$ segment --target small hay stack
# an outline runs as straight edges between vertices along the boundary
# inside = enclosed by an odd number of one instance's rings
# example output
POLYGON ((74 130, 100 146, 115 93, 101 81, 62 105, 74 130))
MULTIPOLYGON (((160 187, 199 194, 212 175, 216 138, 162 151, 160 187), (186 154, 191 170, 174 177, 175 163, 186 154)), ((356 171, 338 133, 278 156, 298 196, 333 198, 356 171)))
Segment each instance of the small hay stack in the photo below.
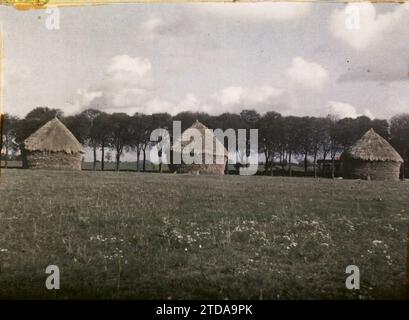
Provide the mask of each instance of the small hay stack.
POLYGON ((389 143, 372 129, 370 129, 352 146, 346 150, 341 157, 343 165, 344 178, 372 180, 399 180, 400 168, 403 161, 402 157, 399 154, 389 143))
POLYGON ((53 119, 40 128, 24 141, 23 162, 24 168, 43 169, 74 170, 81 170, 81 164, 84 152, 83 146, 78 141, 72 133, 56 118, 53 119))
MULTIPOLYGON (((195 140, 185 141, 180 138, 176 141, 180 143, 174 144, 172 151, 181 153, 182 159, 182 164, 170 164, 170 170, 179 173, 206 174, 223 175, 224 173, 228 158, 228 152, 224 146, 213 133, 213 132, 200 122, 197 119, 194 124, 188 129, 196 129, 200 133, 201 143, 195 140), (183 153, 187 151, 183 148, 192 143, 195 145, 195 150, 199 149, 201 150, 200 154, 196 153, 194 155, 199 157, 202 159, 201 163, 197 163, 187 164, 183 162, 183 153), (206 157, 209 159, 213 159, 211 163, 206 163, 206 157), (206 134, 208 140, 214 143, 206 143, 206 134)), ((187 133, 186 130, 182 135, 182 136, 187 133)), ((193 157, 193 154, 189 155, 193 157)))

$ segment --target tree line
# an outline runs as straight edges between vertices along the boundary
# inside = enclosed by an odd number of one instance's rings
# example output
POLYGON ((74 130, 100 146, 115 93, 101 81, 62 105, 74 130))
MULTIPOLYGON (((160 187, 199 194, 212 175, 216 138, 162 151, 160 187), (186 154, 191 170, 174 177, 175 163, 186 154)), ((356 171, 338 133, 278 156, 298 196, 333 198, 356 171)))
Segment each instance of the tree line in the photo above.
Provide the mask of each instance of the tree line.
MULTIPOLYGON (((44 107, 36 107, 22 119, 7 113, 4 120, 2 157, 7 167, 7 160, 20 151, 24 140, 44 124, 56 116, 61 120, 83 145, 91 148, 93 156, 93 170, 97 169, 97 155, 100 151, 100 169, 104 170, 108 150, 113 150, 115 154, 115 168, 119 171, 121 157, 125 151, 136 151, 136 171, 146 171, 147 151, 155 144, 149 140, 153 129, 164 128, 171 132, 173 120, 181 120, 182 130, 187 129, 197 119, 211 129, 259 129, 259 141, 258 150, 250 150, 264 155, 264 173, 272 175, 275 168, 281 168, 281 173, 292 176, 294 159, 301 159, 305 176, 310 168, 315 176, 319 175, 316 162, 319 158, 332 162, 331 175, 334 176, 336 158, 342 151, 360 138, 370 127, 392 144, 404 159, 403 176, 408 172, 409 162, 409 114, 400 114, 393 117, 389 121, 382 119, 371 119, 365 116, 354 118, 339 118, 330 115, 326 117, 310 117, 284 116, 277 112, 272 111, 261 114, 254 110, 243 110, 239 113, 224 113, 216 116, 201 112, 182 112, 174 116, 167 113, 155 113, 150 115, 137 113, 131 116, 125 113, 108 113, 94 109, 87 109, 75 115, 65 116, 61 110, 44 107)), ((162 172, 162 165, 158 168, 162 172)))

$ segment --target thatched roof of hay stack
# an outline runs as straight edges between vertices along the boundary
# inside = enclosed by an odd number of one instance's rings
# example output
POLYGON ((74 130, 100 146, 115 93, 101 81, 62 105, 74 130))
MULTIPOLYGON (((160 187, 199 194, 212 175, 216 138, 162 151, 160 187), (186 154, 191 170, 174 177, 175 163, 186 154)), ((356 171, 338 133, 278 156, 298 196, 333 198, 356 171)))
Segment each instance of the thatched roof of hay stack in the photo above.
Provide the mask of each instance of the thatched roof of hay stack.
MULTIPOLYGON (((220 141, 213 133, 213 131, 208 128, 203 124, 197 120, 193 124, 189 129, 194 129, 198 130, 202 139, 201 144, 197 144, 201 142, 196 140, 191 139, 191 141, 183 141, 181 136, 177 139, 173 146, 173 150, 176 152, 182 152, 185 146, 189 145, 189 144, 193 143, 196 150, 202 150, 201 154, 207 154, 217 156, 221 156, 228 157, 228 152, 224 146, 220 141), (213 142, 213 145, 206 144, 205 137, 207 133, 208 139, 213 142), (212 145, 214 146, 212 151, 212 145)), ((184 134, 188 133, 185 130, 184 134)))
POLYGON ((64 152, 70 154, 84 153, 84 148, 75 137, 65 126, 61 121, 56 118, 54 118, 36 131, 24 141, 24 146, 26 150, 31 151, 56 152, 64 152))
POLYGON ((403 161, 402 157, 399 154, 387 141, 378 134, 371 128, 353 145, 345 150, 342 156, 344 158, 348 158, 356 160, 368 161, 372 162, 377 161, 385 161, 398 162, 402 163, 403 161))
POLYGON ((183 132, 182 136, 177 138, 172 147, 174 152, 182 154, 182 163, 171 163, 169 167, 171 171, 175 170, 179 173, 214 174, 222 175, 224 174, 228 157, 228 152, 222 143, 213 132, 197 120, 190 128, 183 132), (187 154, 189 157, 194 156, 195 160, 191 163, 185 163, 184 158, 187 154), (198 156, 201 162, 196 162, 198 156))

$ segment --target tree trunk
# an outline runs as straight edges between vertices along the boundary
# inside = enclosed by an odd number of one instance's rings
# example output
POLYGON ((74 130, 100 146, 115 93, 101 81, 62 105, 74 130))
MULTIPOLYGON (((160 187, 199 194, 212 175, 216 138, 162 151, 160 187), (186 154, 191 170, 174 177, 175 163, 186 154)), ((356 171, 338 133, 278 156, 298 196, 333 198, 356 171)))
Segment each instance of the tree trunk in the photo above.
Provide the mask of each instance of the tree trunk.
POLYGON ((120 167, 120 157, 121 153, 117 148, 116 155, 116 171, 119 171, 120 167))
POLYGON ((293 169, 291 165, 291 157, 292 153, 290 149, 290 152, 288 154, 288 174, 291 178, 293 175, 293 169))
POLYGON ((241 162, 238 162, 238 160, 241 161, 240 157, 240 153, 238 152, 236 152, 236 161, 235 165, 236 173, 239 174, 240 172, 241 162))
POLYGON ((101 147, 101 171, 104 171, 104 164, 105 164, 104 160, 105 154, 104 150, 105 148, 105 144, 103 140, 101 147))
POLYGON ((96 160, 97 156, 96 151, 96 144, 94 144, 93 147, 93 169, 95 172, 96 168, 96 160))
POLYGON ((314 167, 314 178, 317 178, 317 150, 314 150, 313 169, 314 167))
MULTIPOLYGON (((5 164, 5 168, 8 168, 8 157, 9 151, 8 153, 9 140, 8 136, 6 133, 5 146, 5 156, 4 160, 5 164)), ((0 153, 1 155, 1 150, 0 153)), ((1 156, 0 158, 1 160, 1 156)))
POLYGON ((158 153, 159 161, 159 173, 162 173, 162 151, 161 149, 158 153))
POLYGON ((326 176, 325 173, 325 166, 327 154, 325 151, 323 155, 323 160, 321 170, 321 174, 322 176, 326 176))
POLYGON ((285 162, 286 155, 284 150, 282 150, 280 155, 280 159, 282 171, 282 175, 285 175, 285 165, 284 160, 285 162))
POLYGON ((143 172, 146 172, 146 148, 147 147, 143 148, 143 172))
POLYGON ((137 152, 137 172, 140 172, 140 163, 139 165, 140 157, 140 151, 139 147, 136 148, 137 152))
POLYGON ((264 171, 265 175, 267 175, 269 167, 269 156, 267 151, 264 151, 265 160, 265 164, 264 171))
POLYGON ((335 177, 335 156, 332 156, 332 160, 331 171, 331 176, 333 180, 335 177))
POLYGON ((304 176, 307 176, 308 165, 307 160, 307 153, 305 153, 304 156, 304 176))

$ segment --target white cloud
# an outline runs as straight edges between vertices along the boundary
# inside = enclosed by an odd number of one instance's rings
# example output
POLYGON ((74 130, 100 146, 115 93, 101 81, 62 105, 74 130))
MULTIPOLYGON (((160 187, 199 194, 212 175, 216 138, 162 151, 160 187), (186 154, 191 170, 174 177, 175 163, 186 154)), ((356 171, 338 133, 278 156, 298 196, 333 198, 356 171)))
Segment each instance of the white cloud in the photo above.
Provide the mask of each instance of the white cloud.
POLYGON ((78 91, 77 89, 77 94, 80 99, 79 102, 80 105, 88 105, 95 99, 101 96, 102 96, 103 92, 101 91, 91 91, 87 89, 83 90, 79 89, 78 91))
POLYGON ((149 72, 151 71, 151 64, 149 60, 140 58, 137 57, 133 58, 127 55, 120 55, 112 58, 110 63, 106 70, 107 75, 117 80, 129 81, 133 79, 139 81, 143 77, 149 72))
MULTIPOLYGON (((227 87, 207 96, 202 100, 190 92, 179 99, 175 98, 171 100, 158 96, 151 79, 152 66, 150 61, 144 58, 121 55, 111 59, 99 84, 92 86, 85 90, 78 90, 78 104, 84 108, 95 108, 110 112, 125 112, 129 114, 140 112, 149 114, 160 112, 166 112, 174 114, 184 111, 199 111, 214 114, 219 114, 225 112, 237 112, 245 108, 251 108, 263 112, 275 109, 281 112, 289 111, 288 103, 291 99, 289 84, 284 81, 282 89, 269 84, 250 87, 234 86, 227 87)), ((292 79, 303 83, 311 81, 311 73, 315 78, 314 87, 321 86, 326 74, 317 63, 307 62, 300 58, 295 58, 292 67, 288 72, 292 79), (292 69, 297 68, 297 73, 292 69), (306 79, 307 74, 310 78, 306 79)))
POLYGON ((139 24, 140 36, 145 38, 146 40, 153 41, 158 37, 163 36, 174 36, 182 34, 188 34, 194 30, 195 24, 191 20, 190 16, 184 14, 183 11, 179 11, 179 15, 168 14, 164 14, 156 13, 149 16, 139 24))
POLYGON ((372 119, 374 119, 374 117, 371 112, 367 109, 365 109, 363 114, 362 113, 358 113, 355 107, 350 104, 342 102, 336 101, 329 101, 327 107, 326 106, 327 114, 329 114, 334 115, 340 118, 356 118, 360 116, 366 116, 372 119))
POLYGON ((388 7, 392 10, 382 14, 377 11, 379 7, 370 3, 348 4, 344 9, 334 10, 330 22, 330 28, 335 38, 339 39, 344 44, 350 49, 345 58, 348 58, 348 66, 344 72, 338 78, 339 81, 376 81, 380 82, 401 81, 407 81, 408 62, 406 53, 409 52, 409 41, 403 40, 407 38, 407 23, 404 22, 409 20, 409 3, 403 4, 395 4, 388 7), (354 6, 359 9, 360 17, 359 28, 350 30, 346 28, 345 21, 347 14, 354 6))
POLYGON ((335 37, 342 40, 350 46, 358 50, 361 50, 379 43, 385 40, 385 35, 395 29, 398 24, 402 24, 405 16, 409 13, 409 4, 400 5, 396 7, 394 11, 383 14, 377 14, 375 6, 371 3, 350 3, 343 9, 335 9, 330 20, 330 29, 335 37))
POLYGON ((145 21, 141 23, 141 27, 143 31, 154 33, 156 31, 160 28, 164 26, 165 24, 163 19, 159 17, 151 17, 145 21))
POLYGON ((298 19, 309 13, 311 7, 311 3, 296 3, 278 2, 270 3, 266 2, 258 3, 237 3, 207 3, 197 4, 196 6, 199 10, 223 17, 230 17, 239 19, 243 19, 255 21, 285 21, 298 19))
POLYGON ((294 82, 308 88, 315 89, 321 89, 324 84, 328 78, 328 74, 325 68, 319 64, 314 62, 309 62, 300 57, 293 58, 291 66, 286 70, 286 74, 289 79, 294 82))
POLYGON ((247 87, 243 87, 235 86, 227 87, 214 94, 213 98, 216 104, 221 106, 218 109, 221 113, 220 108, 224 111, 235 111, 237 107, 248 108, 255 108, 260 107, 262 108, 269 107, 272 102, 283 93, 283 89, 276 88, 271 86, 265 85, 266 86, 247 87))
POLYGON ((185 96, 179 104, 180 105, 178 105, 181 111, 186 110, 196 109, 199 105, 200 104, 199 101, 194 94, 190 93, 189 93, 185 95, 185 96))
POLYGON ((355 107, 349 104, 341 102, 335 101, 329 101, 328 104, 327 108, 328 112, 326 113, 337 116, 341 118, 357 118, 358 114, 355 107))
POLYGON ((226 105, 235 104, 239 102, 243 95, 244 89, 240 87, 228 87, 223 89, 219 92, 217 97, 219 101, 222 105, 226 105))
POLYGON ((170 102, 167 102, 157 97, 152 89, 150 72, 151 74, 152 65, 148 59, 136 57, 131 57, 127 55, 120 55, 112 58, 105 70, 104 77, 99 84, 93 86, 85 90, 78 91, 79 97, 79 101, 83 106, 83 108, 95 108, 103 110, 107 112, 124 112, 131 114, 138 112, 149 113, 158 112, 170 109, 172 106, 170 102))

